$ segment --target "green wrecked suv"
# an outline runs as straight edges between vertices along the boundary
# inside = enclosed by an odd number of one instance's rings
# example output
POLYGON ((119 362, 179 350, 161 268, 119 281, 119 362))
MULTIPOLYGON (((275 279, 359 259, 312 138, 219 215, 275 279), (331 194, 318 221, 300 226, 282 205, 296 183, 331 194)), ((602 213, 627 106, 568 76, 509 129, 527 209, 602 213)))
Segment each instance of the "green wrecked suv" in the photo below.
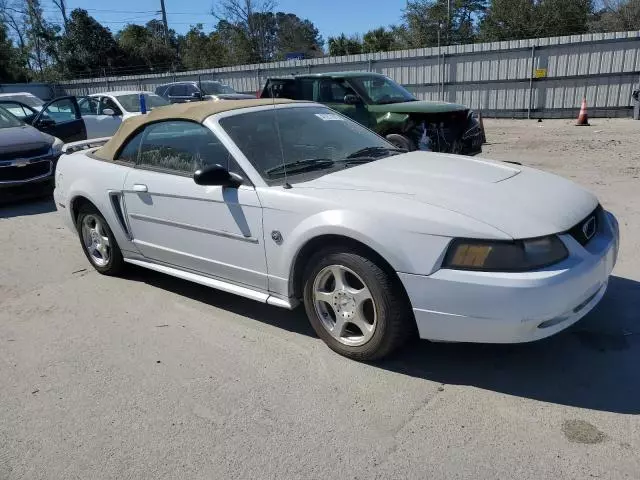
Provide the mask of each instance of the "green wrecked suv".
POLYGON ((375 131, 397 146, 410 151, 418 149, 457 154, 474 155, 481 152, 483 132, 475 115, 470 109, 462 105, 443 102, 419 101, 406 89, 384 75, 367 72, 338 72, 269 78, 259 96, 313 101, 324 104, 375 131))

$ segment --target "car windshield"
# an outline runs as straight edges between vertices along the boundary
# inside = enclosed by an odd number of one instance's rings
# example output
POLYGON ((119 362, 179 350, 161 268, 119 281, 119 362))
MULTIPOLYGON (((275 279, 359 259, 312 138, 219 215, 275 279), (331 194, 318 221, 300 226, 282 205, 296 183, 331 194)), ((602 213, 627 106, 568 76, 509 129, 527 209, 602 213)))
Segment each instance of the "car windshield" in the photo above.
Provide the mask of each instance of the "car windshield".
POLYGON ((229 86, 216 81, 204 81, 200 83, 202 92, 207 95, 226 94, 233 94, 237 93, 233 88, 229 86))
POLYGON ((364 76, 360 77, 349 78, 349 82, 362 94, 366 96, 371 103, 376 104, 403 103, 417 100, 409 91, 389 78, 380 76, 364 76))
POLYGON ((321 176, 339 169, 398 153, 394 146, 373 132, 328 108, 314 105, 307 107, 294 106, 276 107, 253 112, 236 114, 220 120, 220 124, 239 148, 268 184, 282 184, 286 172, 289 183, 299 182, 309 180, 311 176, 321 176))
POLYGON ((14 100, 29 106, 37 110, 41 110, 42 105, 46 103, 39 98, 35 96, 31 95, 19 94, 12 95, 4 96, 0 97, 0 100, 14 100))
POLYGON ((5 109, 2 107, 0 107, 0 129, 5 128, 10 128, 19 127, 25 124, 24 123, 5 109))
MULTIPOLYGON (((125 110, 129 112, 140 112, 140 107, 139 94, 128 94, 116 96, 116 98, 123 108, 125 110)), ((170 104, 165 99, 157 95, 145 93, 145 102, 147 110, 151 110, 157 107, 164 106, 170 104)))

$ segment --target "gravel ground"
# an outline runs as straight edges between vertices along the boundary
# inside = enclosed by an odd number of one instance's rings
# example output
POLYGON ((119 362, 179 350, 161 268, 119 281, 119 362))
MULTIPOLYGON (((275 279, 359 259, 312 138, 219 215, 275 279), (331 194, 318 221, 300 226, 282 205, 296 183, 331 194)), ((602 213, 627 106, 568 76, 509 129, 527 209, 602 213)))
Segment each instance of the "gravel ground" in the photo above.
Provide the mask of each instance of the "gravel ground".
POLYGON ((358 364, 335 355, 314 336, 301 310, 287 312, 150 272, 134 269, 124 278, 109 278, 94 273, 83 256, 76 237, 62 227, 50 201, 41 201, 0 208, 0 479, 104 479, 391 478, 532 479, 640 478, 640 257, 640 123, 627 120, 592 120, 593 127, 578 128, 565 121, 485 121, 489 143, 483 156, 514 160, 567 176, 593 190, 620 219, 622 239, 621 255, 607 294, 599 307, 567 332, 539 343, 511 346, 415 343, 393 359, 376 365, 358 364))

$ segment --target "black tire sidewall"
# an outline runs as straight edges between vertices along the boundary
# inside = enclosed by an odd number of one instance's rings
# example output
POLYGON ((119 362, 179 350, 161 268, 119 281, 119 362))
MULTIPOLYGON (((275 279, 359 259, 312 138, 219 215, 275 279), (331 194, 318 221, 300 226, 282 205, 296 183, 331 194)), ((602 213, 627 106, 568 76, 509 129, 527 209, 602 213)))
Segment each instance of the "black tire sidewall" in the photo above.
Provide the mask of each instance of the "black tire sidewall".
POLYGON ((372 360, 387 354, 392 348, 389 344, 396 335, 389 331, 391 326, 391 316, 400 312, 392 312, 393 297, 395 293, 392 282, 387 273, 372 261, 358 253, 334 250, 321 253, 315 256, 310 261, 304 276, 304 303, 306 312, 312 326, 319 337, 333 350, 342 355, 358 360, 372 360), (374 300, 377 324, 373 337, 365 344, 358 346, 349 346, 341 343, 337 340, 327 331, 317 313, 313 300, 313 283, 318 273, 328 265, 342 265, 352 270, 363 280, 370 291, 374 300))
POLYGON ((388 141, 400 148, 405 149, 409 151, 415 151, 416 147, 414 143, 411 139, 404 135, 396 133, 391 133, 386 136, 387 141, 388 141))
POLYGON ((100 273, 108 275, 113 275, 117 273, 121 270, 123 263, 122 255, 116 240, 112 232, 110 227, 102 214, 96 209, 90 206, 81 206, 76 222, 76 227, 81 247, 85 255, 93 267, 100 273), (98 217, 103 225, 111 247, 111 256, 108 263, 103 266, 96 265, 93 259, 85 246, 82 234, 82 222, 87 215, 92 215, 98 217))

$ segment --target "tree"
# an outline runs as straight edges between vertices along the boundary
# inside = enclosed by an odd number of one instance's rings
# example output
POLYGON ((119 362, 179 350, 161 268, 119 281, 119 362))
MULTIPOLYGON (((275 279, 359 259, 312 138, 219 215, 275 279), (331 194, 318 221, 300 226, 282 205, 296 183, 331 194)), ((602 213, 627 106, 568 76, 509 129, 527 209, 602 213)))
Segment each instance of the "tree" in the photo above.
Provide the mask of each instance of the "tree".
POLYGON ((58 57, 57 46, 59 27, 49 24, 44 17, 42 7, 41 9, 40 0, 24 0, 24 9, 27 45, 32 68, 42 78, 45 69, 58 61, 58 57))
POLYGON ((0 82, 13 82, 26 81, 27 79, 23 61, 21 57, 21 51, 13 45, 13 43, 7 34, 7 26, 2 22, 0 22, 0 82))
POLYGON ((487 0, 451 0, 451 8, 449 12, 447 0, 415 0, 408 2, 403 17, 404 25, 399 28, 395 27, 395 34, 400 44, 411 48, 430 47, 438 45, 438 33, 440 33, 441 45, 473 43, 477 39, 478 19, 485 13, 487 0))
POLYGON ((151 71, 168 71, 177 64, 176 49, 178 42, 175 31, 169 30, 169 44, 165 42, 163 23, 158 20, 152 20, 144 26, 129 24, 117 34, 116 39, 120 47, 125 53, 127 61, 123 68, 128 73, 143 73, 151 71))
POLYGON ((362 53, 363 48, 362 41, 356 36, 347 37, 344 33, 337 37, 330 37, 328 41, 329 53, 332 56, 336 56, 358 54, 362 53))
POLYGON ((250 63, 268 61, 270 51, 274 51, 272 41, 274 25, 273 16, 266 15, 272 13, 275 6, 275 0, 219 0, 217 7, 213 8, 211 13, 221 22, 226 22, 223 26, 228 35, 230 27, 236 31, 231 37, 238 45, 246 49, 245 53, 250 63))
POLYGON ((387 30, 383 27, 374 29, 364 34, 362 49, 364 53, 370 53, 386 51, 392 51, 396 46, 396 40, 393 32, 387 30))
POLYGON ((0 0, 0 20, 5 26, 5 33, 8 37, 10 33, 17 42, 17 47, 20 53, 21 63, 25 69, 29 69, 28 58, 27 40, 25 32, 26 28, 26 19, 24 11, 20 9, 20 5, 12 5, 6 0, 0 0))
POLYGON ((497 41, 535 37, 537 33, 537 24, 534 0, 492 0, 485 16, 480 25, 480 33, 482 41, 497 41))
POLYGON ((592 0, 540 0, 536 7, 536 15, 539 22, 538 30, 539 36, 555 36, 581 34, 588 32, 588 25, 593 9, 592 0))
POLYGON ((60 52, 61 66, 65 74, 70 75, 95 72, 103 68, 115 65, 125 57, 124 52, 119 47, 110 30, 104 27, 88 14, 86 10, 74 9, 68 20, 66 30, 60 41, 60 52))
POLYGON ((220 67, 229 64, 229 54, 219 32, 215 31, 208 34, 204 33, 202 23, 191 27, 186 35, 179 37, 179 50, 181 54, 181 61, 184 67, 188 69, 200 69, 220 67))
POLYGON ((604 4, 602 9, 596 13, 594 20, 589 24, 589 30, 595 32, 607 32, 636 30, 640 24, 640 0, 604 0, 604 4))
POLYGON ((52 0, 52 1, 54 5, 60 12, 65 26, 65 30, 66 30, 68 22, 68 20, 66 8, 66 0, 52 0))
POLYGON ((593 9, 592 0, 492 0, 480 27, 482 41, 494 41, 578 34, 587 32, 589 20, 593 9))
POLYGON ((322 49, 324 41, 318 30, 311 21, 304 19, 300 19, 296 14, 279 12, 275 14, 276 35, 275 48, 271 56, 275 59, 284 59, 287 53, 303 53, 306 57, 317 56, 322 49))

